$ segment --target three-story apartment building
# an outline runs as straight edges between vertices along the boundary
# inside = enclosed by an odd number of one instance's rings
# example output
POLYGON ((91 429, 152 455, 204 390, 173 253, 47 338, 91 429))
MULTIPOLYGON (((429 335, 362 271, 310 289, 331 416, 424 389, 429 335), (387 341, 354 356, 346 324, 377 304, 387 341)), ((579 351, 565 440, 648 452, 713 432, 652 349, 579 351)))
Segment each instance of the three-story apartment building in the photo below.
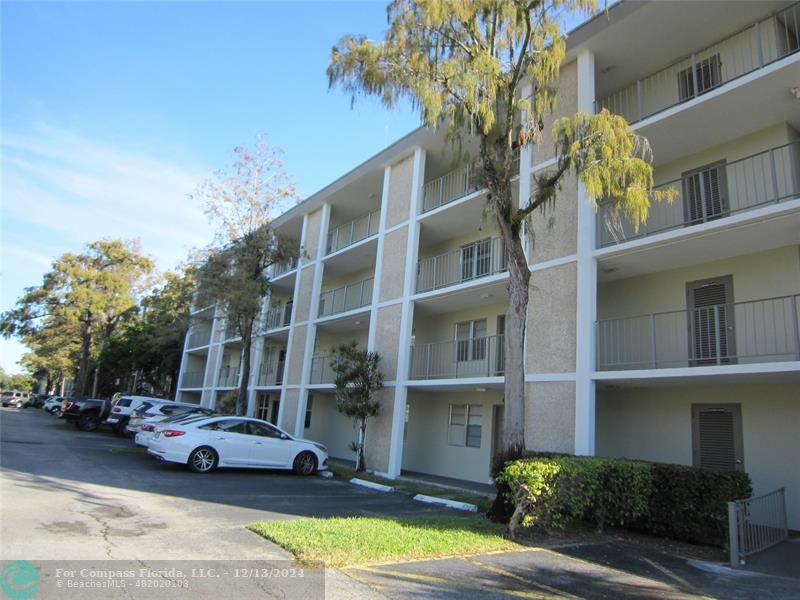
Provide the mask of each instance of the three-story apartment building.
MULTIPOLYGON (((563 187, 553 215, 532 215, 536 244, 528 253, 532 274, 526 348, 526 443, 529 449, 630 457, 749 472, 757 493, 785 487, 791 528, 800 525, 800 324, 800 4, 789 2, 623 2, 572 31, 559 85, 559 106, 545 122, 545 132, 558 116, 604 108, 623 115, 652 145, 656 184, 676 190, 675 202, 653 205, 647 224, 638 231, 593 206, 576 180, 563 187)), ((503 342, 507 276, 503 252, 491 218, 484 216, 485 192, 472 186, 471 165, 454 166, 442 133, 419 128, 276 219, 274 225, 303 247, 301 260, 272 271, 273 284, 254 356, 248 412, 327 445, 332 457, 352 458, 353 423, 336 411, 329 359, 331 346, 352 340, 381 353, 386 386, 380 395, 382 409, 368 429, 367 466, 392 478, 405 471, 487 482, 503 416, 503 342)), ((216 406, 238 385, 241 344, 226 332, 224 316, 207 307, 197 310, 181 367, 180 399, 216 406)), ((514 201, 528 201, 535 173, 553 166, 553 148, 547 144, 521 149, 514 201)))

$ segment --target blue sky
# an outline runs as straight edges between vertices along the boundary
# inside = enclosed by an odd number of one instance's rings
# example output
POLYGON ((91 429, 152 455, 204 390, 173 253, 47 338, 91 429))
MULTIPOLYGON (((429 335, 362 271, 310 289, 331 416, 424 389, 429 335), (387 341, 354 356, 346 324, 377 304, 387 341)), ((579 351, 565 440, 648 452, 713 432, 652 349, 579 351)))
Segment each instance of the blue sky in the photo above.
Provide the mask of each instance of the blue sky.
MULTIPOLYGON (((213 235, 200 206, 186 197, 211 171, 229 162, 234 145, 253 143, 257 134, 265 131, 273 144, 284 147, 286 170, 295 178, 301 197, 312 193, 417 126, 418 118, 408 107, 387 111, 375 100, 358 101, 352 110, 348 96, 328 89, 325 71, 330 48, 344 33, 363 33, 378 39, 386 28, 385 2, 4 2, 2 6, 2 98, 0 136, 2 143, 2 224, 0 312, 9 309, 25 287, 39 284, 52 259, 67 251, 79 251, 87 242, 105 237, 137 238, 163 271, 175 267, 193 246, 205 245, 213 235)), ((13 340, 0 340, 0 367, 15 373, 23 347, 13 340)))

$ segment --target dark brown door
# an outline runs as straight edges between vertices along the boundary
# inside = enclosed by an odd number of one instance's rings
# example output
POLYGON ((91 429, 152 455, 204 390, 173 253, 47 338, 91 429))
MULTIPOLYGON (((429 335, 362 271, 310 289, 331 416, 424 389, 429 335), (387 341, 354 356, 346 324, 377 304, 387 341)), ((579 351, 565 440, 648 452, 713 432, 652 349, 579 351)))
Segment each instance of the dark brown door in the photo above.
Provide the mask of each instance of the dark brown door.
POLYGON ((717 278, 687 283, 687 317, 689 332, 689 366, 697 366, 732 363, 736 361, 733 296, 733 286, 732 275, 717 278))
POLYGON ((693 170, 682 175, 684 218, 684 224, 688 226, 705 222, 723 217, 730 213, 727 190, 726 166, 724 161, 693 170))
POLYGON ((693 458, 693 466, 712 469, 731 470, 744 470, 744 464, 742 434, 742 425, 741 406, 737 404, 693 404, 692 409, 693 458))

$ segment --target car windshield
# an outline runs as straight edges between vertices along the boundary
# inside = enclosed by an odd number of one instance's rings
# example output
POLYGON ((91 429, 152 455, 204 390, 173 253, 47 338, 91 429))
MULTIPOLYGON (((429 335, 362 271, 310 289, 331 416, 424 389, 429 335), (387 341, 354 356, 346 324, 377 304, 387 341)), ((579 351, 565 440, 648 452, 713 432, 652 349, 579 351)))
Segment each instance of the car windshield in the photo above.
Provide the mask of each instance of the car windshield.
POLYGON ((14 395, 14 392, 12 391, 6 391, 2 393, 2 396, 6 397, 10 397, 14 395))

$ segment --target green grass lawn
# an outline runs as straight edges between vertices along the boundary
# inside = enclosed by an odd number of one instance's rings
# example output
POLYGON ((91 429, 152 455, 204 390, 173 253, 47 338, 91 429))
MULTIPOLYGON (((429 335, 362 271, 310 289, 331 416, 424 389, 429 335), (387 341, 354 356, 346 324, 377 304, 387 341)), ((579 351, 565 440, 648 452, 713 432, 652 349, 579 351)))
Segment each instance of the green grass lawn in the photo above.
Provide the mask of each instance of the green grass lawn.
POLYGON ((299 561, 304 563, 321 562, 328 566, 347 566, 379 561, 413 559, 508 550, 518 550, 523 547, 504 537, 506 527, 477 516, 426 516, 409 518, 371 518, 361 517, 339 518, 310 518, 288 521, 261 521, 248 526, 251 530, 273 541, 294 554, 299 561))

